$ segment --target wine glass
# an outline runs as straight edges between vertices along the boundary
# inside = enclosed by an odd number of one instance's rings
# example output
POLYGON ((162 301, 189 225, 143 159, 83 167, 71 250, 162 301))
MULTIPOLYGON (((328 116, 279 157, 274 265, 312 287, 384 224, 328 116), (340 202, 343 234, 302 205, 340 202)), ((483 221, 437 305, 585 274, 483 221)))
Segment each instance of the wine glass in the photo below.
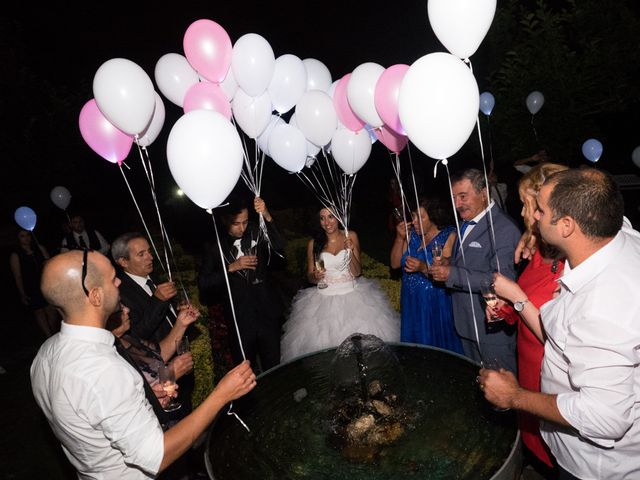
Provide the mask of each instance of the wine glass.
MULTIPOLYGON (((243 254, 246 256, 253 256, 257 258, 257 243, 252 237, 250 241, 243 250, 243 254)), ((261 283, 257 277, 255 268, 254 270, 248 269, 246 273, 247 273, 247 279, 250 283, 255 284, 261 283)))
MULTIPOLYGON (((321 257, 321 254, 318 254, 315 258, 315 269, 320 272, 324 271, 325 269, 324 261, 321 257)), ((324 279, 325 278, 323 278, 318 281, 317 286, 318 289, 323 289, 328 287, 328 285, 324 279)))
MULTIPOLYGON (((481 292, 484 299, 485 303, 493 309, 497 306, 498 298, 494 286, 493 281, 489 280, 485 280, 481 282, 480 288, 481 292)), ((502 321, 503 319, 497 316, 493 316, 487 321, 492 323, 502 321)))
POLYGON ((175 340, 176 346, 176 353, 177 355, 181 355, 190 351, 190 348, 189 339, 187 336, 183 336, 180 338, 175 340))
POLYGON ((159 367, 158 372, 158 379, 164 390, 170 398, 169 403, 163 407, 164 411, 169 412, 179 409, 182 405, 173 398, 173 395, 177 388, 174 368, 172 364, 164 364, 159 367))
POLYGON ((441 261, 443 253, 443 245, 439 242, 437 240, 433 242, 431 249, 433 263, 438 263, 441 261))

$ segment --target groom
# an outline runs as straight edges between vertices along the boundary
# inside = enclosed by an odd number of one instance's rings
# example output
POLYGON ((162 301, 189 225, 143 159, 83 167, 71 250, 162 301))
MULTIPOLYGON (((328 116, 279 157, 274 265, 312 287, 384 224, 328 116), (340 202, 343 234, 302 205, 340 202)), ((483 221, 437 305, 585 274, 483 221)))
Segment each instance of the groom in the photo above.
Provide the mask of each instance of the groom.
POLYGON ((272 251, 269 250, 269 243, 259 235, 260 231, 258 225, 249 220, 249 208, 240 200, 232 200, 227 208, 220 209, 219 218, 223 226, 220 241, 225 262, 221 262, 217 244, 213 244, 205 251, 198 277, 198 284, 201 295, 205 292, 224 300, 224 316, 228 326, 230 346, 233 359, 236 364, 243 360, 243 354, 257 368, 256 358, 259 358, 260 367, 264 371, 276 366, 280 360, 280 332, 283 321, 283 307, 278 294, 269 282, 268 261, 284 249, 285 241, 278 231, 264 201, 259 197, 255 197, 253 204, 254 211, 264 217, 272 251), (235 314, 241 342, 239 343, 226 284, 223 268, 227 270, 235 314))

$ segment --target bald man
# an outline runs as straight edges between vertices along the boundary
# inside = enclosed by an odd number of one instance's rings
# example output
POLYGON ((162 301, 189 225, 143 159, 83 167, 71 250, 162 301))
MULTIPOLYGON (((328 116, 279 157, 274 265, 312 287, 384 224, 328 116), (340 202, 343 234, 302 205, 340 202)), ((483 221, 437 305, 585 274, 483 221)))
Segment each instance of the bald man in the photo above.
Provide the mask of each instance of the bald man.
POLYGON ((76 469, 80 479, 146 479, 155 477, 185 452, 207 427, 224 405, 255 388, 255 376, 248 362, 243 362, 226 375, 201 405, 174 427, 164 433, 145 396, 142 376, 115 351, 113 334, 105 329, 107 319, 119 306, 118 279, 109 260, 98 252, 71 251, 54 257, 44 267, 41 285, 44 297, 64 313, 60 332, 47 340, 40 349, 31 367, 32 390, 37 403, 44 413, 65 454, 76 469))

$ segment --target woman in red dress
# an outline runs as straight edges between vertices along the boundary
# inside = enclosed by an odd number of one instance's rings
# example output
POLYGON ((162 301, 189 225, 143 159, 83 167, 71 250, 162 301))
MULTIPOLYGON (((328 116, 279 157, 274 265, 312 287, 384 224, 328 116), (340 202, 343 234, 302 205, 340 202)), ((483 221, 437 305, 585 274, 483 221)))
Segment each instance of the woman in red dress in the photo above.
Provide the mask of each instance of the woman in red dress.
MULTIPOLYGON (((553 298, 554 292, 558 289, 557 281, 562 275, 564 263, 556 249, 538 239, 534 214, 536 207, 536 196, 546 178, 558 171, 567 170, 566 166, 550 163, 542 163, 534 167, 523 176, 519 183, 519 193, 523 206, 521 214, 524 219, 526 229, 520 242, 521 247, 527 246, 526 254, 529 258, 529 262, 516 283, 497 273, 495 280, 495 289, 498 296, 507 301, 497 305, 498 311, 487 311, 488 316, 496 315, 511 324, 517 324, 518 332, 517 340, 518 370, 519 381, 522 387, 534 391, 540 391, 540 374, 544 351, 543 334, 539 325, 535 326, 533 331, 521 318, 525 305, 530 302, 532 306, 539 310, 542 305, 553 298)), ((538 418, 529 414, 519 412, 519 425, 523 442, 527 449, 539 460, 552 469, 553 465, 550 452, 540 436, 538 418)))

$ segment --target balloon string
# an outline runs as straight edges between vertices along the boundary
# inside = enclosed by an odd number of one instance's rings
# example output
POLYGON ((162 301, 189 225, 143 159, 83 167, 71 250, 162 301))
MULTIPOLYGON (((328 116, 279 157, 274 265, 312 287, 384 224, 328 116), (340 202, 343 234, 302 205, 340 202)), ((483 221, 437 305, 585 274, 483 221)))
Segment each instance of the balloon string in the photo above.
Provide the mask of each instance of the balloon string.
MULTIPOLYGON (((167 264, 169 279, 172 279, 171 275, 170 264, 172 263, 176 272, 178 283, 185 300, 190 304, 191 302, 177 265, 171 240, 161 215, 157 198, 155 187, 154 175, 152 165, 148 151, 143 145, 142 150, 144 154, 147 166, 145 169, 145 174, 148 171, 147 177, 151 187, 151 191, 159 222, 165 251, 165 260, 167 264), (167 250, 168 250, 171 263, 167 257, 167 250)), ((143 160, 143 167, 145 166, 145 162, 143 160)))
POLYGON ((448 160, 443 158, 442 163, 445 167, 447 174, 451 197, 454 216, 458 238, 459 248, 463 261, 464 270, 468 290, 471 308, 477 347, 481 360, 483 357, 479 338, 478 321, 475 312, 473 294, 470 282, 469 273, 466 266, 466 260, 462 243, 462 238, 459 221, 455 207, 455 201, 453 196, 453 192, 450 174, 448 166, 448 160))
MULTIPOLYGON (((421 241, 417 251, 416 250, 416 255, 418 255, 420 247, 425 240, 423 228, 422 223, 422 216, 420 210, 420 204, 418 194, 417 187, 413 165, 412 157, 409 151, 409 161, 411 173, 412 181, 416 203, 416 210, 418 215, 420 226, 420 237, 421 241)), ((425 259, 428 266, 430 265, 426 251, 426 244, 425 246, 425 259)))
POLYGON ((534 116, 532 113, 531 118, 531 124, 536 142, 539 146, 539 141, 537 131, 534 124, 534 116))
MULTIPOLYGON (((405 196, 401 178, 401 167, 399 153, 394 153, 395 159, 393 158, 392 154, 393 153, 389 151, 392 169, 393 169, 400 191, 402 211, 402 218, 405 224, 407 223, 407 220, 405 208, 405 202, 409 206, 405 196)), ((409 247, 410 241, 408 228, 405 228, 405 239, 407 243, 407 252, 409 252, 409 247)))
POLYGON ((495 231, 492 213, 492 208, 490 208, 492 200, 491 195, 491 188, 488 178, 485 159, 483 143, 480 126, 479 115, 476 122, 480 146, 483 170, 486 188, 487 192, 488 204, 488 212, 491 235, 493 245, 493 249, 494 257, 496 261, 496 267, 498 272, 500 272, 500 265, 496 242, 495 231))
MULTIPOLYGON (((154 241, 153 240, 136 199, 121 165, 119 165, 119 168, 126 184, 133 201, 141 220, 148 238, 156 255, 156 258, 160 258, 154 241)), ((165 267, 162 262, 159 262, 163 270, 166 272, 165 267)))
POLYGON ((152 198, 156 212, 161 232, 161 238, 166 268, 169 281, 173 281, 171 269, 168 255, 168 251, 165 239, 163 222, 158 205, 153 177, 149 170, 151 168, 150 163, 148 170, 145 160, 142 149, 138 142, 137 135, 135 141, 138 150, 141 163, 149 184, 152 198))

